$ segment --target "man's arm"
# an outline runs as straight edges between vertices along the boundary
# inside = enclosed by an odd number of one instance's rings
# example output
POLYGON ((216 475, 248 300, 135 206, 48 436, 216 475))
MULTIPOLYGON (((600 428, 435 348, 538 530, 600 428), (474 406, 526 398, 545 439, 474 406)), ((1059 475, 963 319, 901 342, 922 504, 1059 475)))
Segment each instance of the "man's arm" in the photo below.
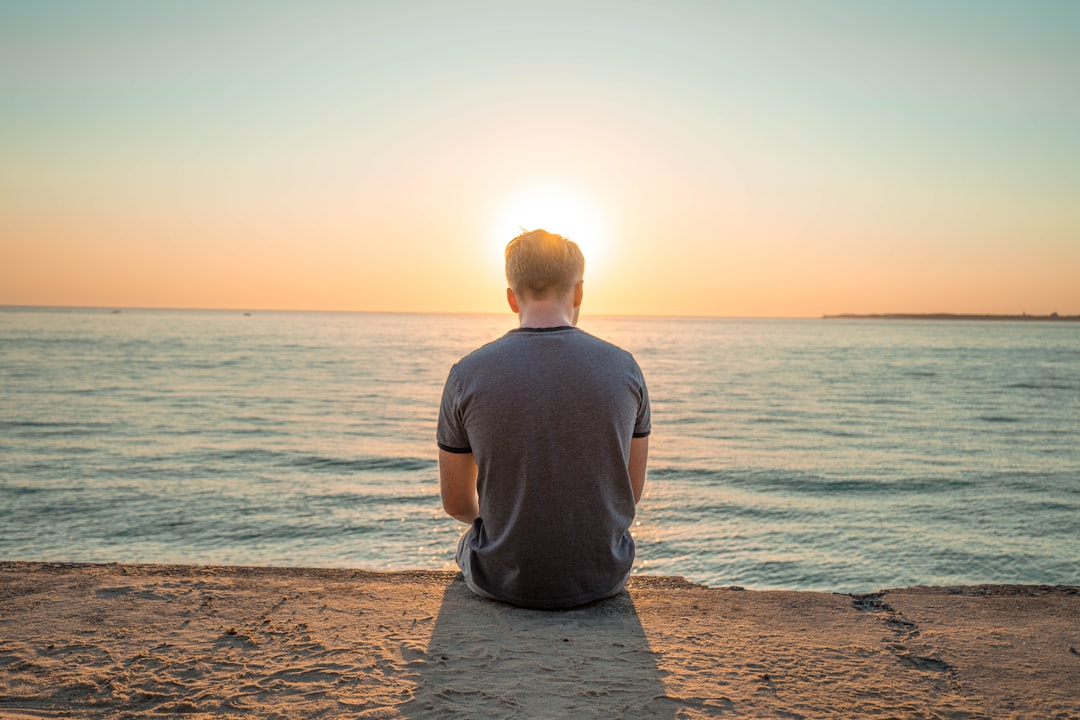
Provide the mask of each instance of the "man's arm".
POLYGON ((649 436, 631 439, 629 463, 628 468, 635 504, 639 502, 642 496, 645 484, 649 442, 649 436))
POLYGON ((447 514, 465 523, 470 523, 479 516, 478 498, 476 486, 477 480, 477 466, 473 453, 453 453, 440 449, 439 456, 440 489, 443 508, 447 514))

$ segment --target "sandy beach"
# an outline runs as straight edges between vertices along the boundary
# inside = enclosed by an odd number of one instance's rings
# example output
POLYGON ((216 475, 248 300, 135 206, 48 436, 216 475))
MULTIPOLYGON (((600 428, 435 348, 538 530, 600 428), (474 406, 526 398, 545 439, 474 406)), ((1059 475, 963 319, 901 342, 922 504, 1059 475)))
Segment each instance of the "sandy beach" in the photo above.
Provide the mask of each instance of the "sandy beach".
POLYGON ((352 570, 0 562, 0 718, 83 717, 623 718, 828 718, 1080 718, 1080 589, 1073 587, 995 586, 897 589, 871 595, 709 589, 669 577, 634 577, 626 594, 563 613, 523 610, 473 597, 453 572, 372 573, 352 570))

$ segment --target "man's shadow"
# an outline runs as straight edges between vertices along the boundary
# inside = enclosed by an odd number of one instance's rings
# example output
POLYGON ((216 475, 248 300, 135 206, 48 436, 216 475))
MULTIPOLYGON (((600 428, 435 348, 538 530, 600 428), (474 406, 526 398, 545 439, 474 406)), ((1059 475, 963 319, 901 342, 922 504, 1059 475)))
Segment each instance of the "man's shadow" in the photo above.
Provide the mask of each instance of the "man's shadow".
POLYGON ((459 576, 446 589, 423 663, 418 663, 420 677, 412 700, 399 708, 407 718, 457 717, 478 718, 673 718, 676 705, 668 696, 660 672, 629 594, 625 591, 614 597, 571 610, 547 611, 523 609, 474 596, 459 576))

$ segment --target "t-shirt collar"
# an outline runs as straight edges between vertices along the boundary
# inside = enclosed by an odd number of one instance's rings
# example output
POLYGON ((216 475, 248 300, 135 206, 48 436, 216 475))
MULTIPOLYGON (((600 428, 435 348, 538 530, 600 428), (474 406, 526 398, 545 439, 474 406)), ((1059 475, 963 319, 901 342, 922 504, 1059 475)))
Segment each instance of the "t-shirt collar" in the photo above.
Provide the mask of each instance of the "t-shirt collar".
POLYGON ((520 327, 512 330, 509 332, 550 332, 568 330, 572 330, 576 328, 571 325, 560 325, 562 326, 540 327, 520 327))

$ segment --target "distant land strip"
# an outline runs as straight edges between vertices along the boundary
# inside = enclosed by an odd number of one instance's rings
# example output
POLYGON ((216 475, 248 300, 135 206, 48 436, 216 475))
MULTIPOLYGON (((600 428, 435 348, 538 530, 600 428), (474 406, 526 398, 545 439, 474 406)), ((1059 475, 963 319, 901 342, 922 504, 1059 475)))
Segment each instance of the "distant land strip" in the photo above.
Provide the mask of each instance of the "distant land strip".
POLYGON ((952 320, 975 321, 1029 321, 1076 322, 1080 321, 1080 315, 1060 315, 1054 312, 1048 315, 1014 314, 968 314, 934 313, 923 314, 915 313, 891 313, 887 314, 850 314, 824 315, 823 319, 873 319, 896 320, 952 320))

